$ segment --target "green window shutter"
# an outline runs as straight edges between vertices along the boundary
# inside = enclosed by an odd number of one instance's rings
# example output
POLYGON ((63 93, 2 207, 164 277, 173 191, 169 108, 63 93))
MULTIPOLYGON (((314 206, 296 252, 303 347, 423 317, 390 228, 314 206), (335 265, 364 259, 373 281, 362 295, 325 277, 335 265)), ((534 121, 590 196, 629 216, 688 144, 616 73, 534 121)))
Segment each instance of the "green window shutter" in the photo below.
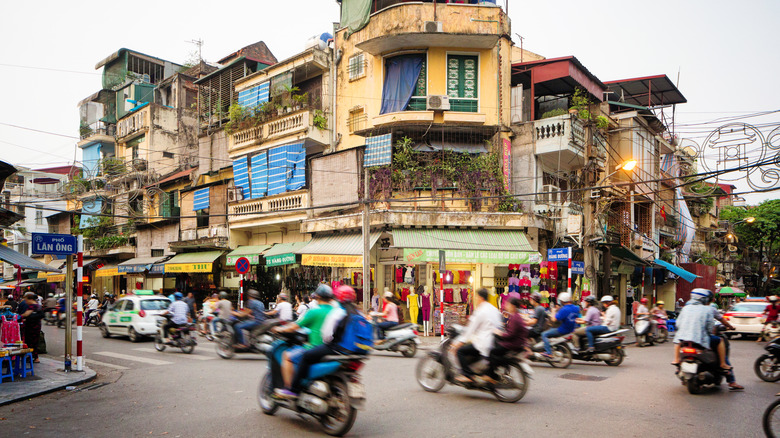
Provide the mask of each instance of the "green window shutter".
POLYGON ((454 111, 476 112, 478 109, 478 56, 456 55, 448 55, 447 60, 447 94, 450 98, 451 108, 454 111))

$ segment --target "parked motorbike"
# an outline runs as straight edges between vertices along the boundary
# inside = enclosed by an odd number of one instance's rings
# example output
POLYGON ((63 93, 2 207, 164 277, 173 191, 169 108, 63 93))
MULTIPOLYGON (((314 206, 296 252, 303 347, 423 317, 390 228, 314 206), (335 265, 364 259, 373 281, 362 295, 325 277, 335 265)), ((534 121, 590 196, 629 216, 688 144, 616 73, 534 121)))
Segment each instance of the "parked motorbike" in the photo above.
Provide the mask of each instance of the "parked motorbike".
MULTIPOLYGON (((442 389, 447 382, 471 390, 477 390, 490 393, 500 401, 510 403, 517 402, 523 398, 528 389, 533 371, 529 365, 522 357, 522 352, 511 352, 504 356, 497 365, 496 373, 499 377, 498 383, 494 384, 475 376, 473 382, 465 383, 455 380, 458 375, 457 367, 453 362, 450 352, 450 347, 454 339, 462 332, 463 328, 458 325, 454 325, 447 329, 447 338, 440 345, 439 350, 430 352, 420 360, 416 368, 416 377, 418 382, 426 392, 437 392, 442 389)), ((470 366, 471 370, 477 373, 485 371, 488 365, 484 359, 470 366)))
POLYGON ((157 328, 157 333, 155 337, 155 349, 161 352, 165 350, 168 345, 176 348, 180 348, 183 353, 188 354, 193 352, 197 342, 194 336, 192 336, 192 332, 195 328, 195 324, 189 323, 181 327, 173 328, 169 328, 169 335, 167 338, 163 337, 163 325, 172 318, 169 314, 162 317, 158 317, 156 322, 157 328))
POLYGON ((415 356, 420 341, 412 323, 403 323, 384 330, 385 337, 384 341, 376 342, 372 349, 379 351, 386 351, 401 352, 404 357, 410 358, 415 356))
MULTIPOLYGON (((628 331, 628 329, 622 329, 602 335, 595 337, 594 348, 594 352, 587 352, 584 347, 580 350, 577 350, 572 343, 572 337, 577 335, 571 334, 565 337, 568 343, 568 346, 572 353, 572 358, 577 360, 597 362, 603 361, 610 366, 619 366, 623 361, 626 356, 625 350, 622 345, 626 336, 617 336, 620 334, 628 331)), ((586 341, 584 338, 579 340, 581 346, 586 345, 586 341)))
MULTIPOLYGON (((717 352, 690 341, 683 341, 680 345, 680 354, 681 362, 678 366, 677 375, 691 394, 701 394, 708 388, 720 385, 727 372, 720 368, 720 363, 717 352)), ((727 337, 721 335, 721 332, 725 331, 725 327, 718 325, 715 330, 722 336, 721 342, 725 342, 727 354, 729 350, 729 342, 727 337)))
POLYGON ((552 349, 552 358, 548 358, 543 355, 545 351, 543 341, 539 338, 529 338, 529 345, 531 345, 531 354, 526 358, 533 362, 542 362, 550 364, 553 368, 568 368, 572 362, 572 351, 566 337, 551 338, 550 342, 552 349))
MULTIPOLYGON (((296 399, 280 399, 274 395, 275 389, 283 387, 283 381, 281 375, 281 362, 283 352, 294 346, 303 344, 308 336, 299 332, 275 334, 276 339, 266 354, 268 358, 268 369, 259 386, 258 401, 263 413, 273 416, 280 406, 301 414, 307 414, 318 420, 324 432, 333 436, 342 436, 350 430, 356 419, 358 409, 362 409, 365 403, 365 389, 358 372, 362 368, 367 357, 363 355, 341 355, 325 356, 322 361, 312 366, 307 377, 303 382, 303 389, 296 399)), ((278 325, 282 322, 277 320, 271 326, 278 325)))
POLYGON ((281 322, 279 319, 271 319, 265 321, 257 327, 249 331, 245 336, 248 348, 236 348, 236 339, 235 324, 240 321, 234 320, 229 320, 218 318, 214 323, 214 328, 215 332, 214 337, 216 344, 216 351, 219 356, 224 359, 231 359, 237 353, 242 353, 265 354, 270 350, 273 339, 269 331, 273 327, 281 322))
POLYGON ((634 327, 636 338, 636 343, 638 347, 651 346, 658 341, 652 330, 652 324, 648 315, 637 317, 634 327))
POLYGON ((761 379, 768 382, 777 382, 780 378, 780 337, 777 337, 764 347, 767 352, 759 357, 754 364, 754 370, 757 376, 761 379))

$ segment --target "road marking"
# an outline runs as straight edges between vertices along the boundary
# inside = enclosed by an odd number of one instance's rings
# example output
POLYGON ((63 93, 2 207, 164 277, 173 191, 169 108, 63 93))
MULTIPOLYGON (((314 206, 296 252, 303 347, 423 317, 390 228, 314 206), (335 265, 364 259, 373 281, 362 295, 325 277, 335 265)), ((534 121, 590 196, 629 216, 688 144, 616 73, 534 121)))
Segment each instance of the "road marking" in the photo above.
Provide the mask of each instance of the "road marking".
POLYGON ((113 368, 120 370, 129 370, 130 368, 118 365, 116 365, 109 363, 102 362, 92 359, 86 359, 86 365, 94 364, 95 365, 113 368))
MULTIPOLYGON (((200 355, 186 354, 182 354, 176 357, 182 357, 197 360, 212 360, 216 358, 214 357, 204 356, 200 355)), ((156 349, 150 348, 134 348, 133 351, 158 353, 156 349)), ((173 348, 175 347, 170 347, 173 348)))
POLYGON ((133 361, 155 365, 169 365, 174 363, 172 362, 135 356, 111 352, 96 352, 92 354, 99 355, 132 361, 133 361))

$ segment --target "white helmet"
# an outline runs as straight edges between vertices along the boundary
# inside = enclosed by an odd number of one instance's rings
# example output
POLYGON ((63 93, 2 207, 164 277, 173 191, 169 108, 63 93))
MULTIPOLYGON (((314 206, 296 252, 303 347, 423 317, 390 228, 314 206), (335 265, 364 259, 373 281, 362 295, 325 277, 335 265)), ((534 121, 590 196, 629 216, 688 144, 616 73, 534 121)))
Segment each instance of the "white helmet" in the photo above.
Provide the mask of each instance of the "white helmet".
POLYGON ((692 299, 700 302, 705 305, 709 303, 712 298, 712 293, 710 290, 702 288, 696 288, 691 291, 690 295, 692 299))
POLYGON ((602 297, 601 302, 610 302, 614 301, 614 298, 610 295, 604 295, 606 296, 602 297))
POLYGON ((558 297, 558 300, 559 304, 572 302, 572 297, 570 293, 566 292, 563 292, 565 293, 561 293, 558 297))

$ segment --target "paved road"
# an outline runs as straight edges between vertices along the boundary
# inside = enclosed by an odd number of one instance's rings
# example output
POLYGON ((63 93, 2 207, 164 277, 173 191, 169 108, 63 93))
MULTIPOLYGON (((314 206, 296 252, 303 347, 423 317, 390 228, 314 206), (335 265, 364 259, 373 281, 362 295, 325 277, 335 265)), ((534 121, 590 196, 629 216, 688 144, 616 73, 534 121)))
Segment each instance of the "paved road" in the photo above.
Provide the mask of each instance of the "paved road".
MULTIPOLYGON (((752 363, 762 350, 756 342, 736 340, 731 344, 738 379, 748 390, 733 394, 724 389, 700 396, 690 396, 671 373, 671 345, 628 349, 629 356, 619 368, 576 362, 568 370, 556 370, 544 365, 534 366, 535 374, 527 395, 519 404, 501 404, 488 395, 449 386, 434 395, 421 390, 413 378, 417 360, 390 354, 373 354, 363 373, 368 392, 367 408, 360 413, 350 436, 431 437, 493 436, 527 433, 539 436, 653 437, 686 434, 713 437, 761 437, 760 417, 778 389, 776 385, 762 382, 752 373, 752 363), (598 377, 600 381, 580 380, 585 376, 598 377)), ((254 395, 267 363, 259 356, 249 355, 227 361, 217 358, 212 344, 203 339, 191 356, 175 351, 155 352, 151 341, 134 344, 122 338, 102 339, 95 328, 86 328, 85 347, 89 365, 100 373, 96 382, 106 385, 86 391, 61 392, 0 408, 0 428, 5 436, 111 437, 144 436, 198 437, 205 436, 296 436, 321 436, 315 422, 282 409, 273 418, 261 414, 254 395)), ((51 355, 60 353, 63 330, 46 327, 51 355)))

